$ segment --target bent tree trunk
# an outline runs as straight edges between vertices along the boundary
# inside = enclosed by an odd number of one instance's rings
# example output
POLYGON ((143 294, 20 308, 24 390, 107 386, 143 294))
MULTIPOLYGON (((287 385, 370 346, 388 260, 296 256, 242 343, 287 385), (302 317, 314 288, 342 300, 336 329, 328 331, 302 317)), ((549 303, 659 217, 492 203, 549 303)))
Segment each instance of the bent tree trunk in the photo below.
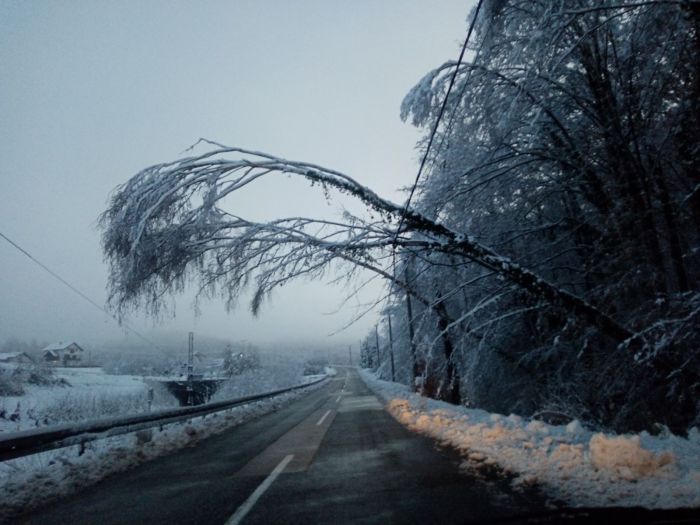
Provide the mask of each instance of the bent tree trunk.
POLYGON ((619 344, 631 339, 635 335, 609 316, 583 299, 556 286, 507 258, 466 236, 453 232, 442 225, 429 220, 416 212, 407 211, 405 223, 420 231, 445 238, 448 243, 434 242, 434 250, 465 257, 505 277, 515 284, 524 289, 595 327, 603 334, 619 344))
POLYGON ((365 264, 372 252, 393 247, 435 251, 465 258, 492 270, 524 289, 591 325, 618 344, 629 340, 634 335, 611 317, 581 298, 558 287, 468 236, 383 198, 345 174, 309 163, 285 160, 263 153, 235 148, 221 148, 202 155, 147 168, 117 189, 100 221, 104 229, 103 248, 110 265, 111 301, 120 307, 144 301, 152 307, 163 300, 163 296, 198 272, 208 288, 217 281, 233 301, 252 276, 256 274, 257 298, 295 277, 323 270, 336 258, 365 264), (388 219, 384 225, 328 222, 312 218, 279 219, 268 223, 254 223, 224 212, 217 205, 234 192, 264 177, 273 175, 298 176, 324 189, 332 188, 355 198, 388 219), (336 228, 335 238, 317 235, 319 226, 336 228), (402 219, 403 226, 398 233, 390 221, 402 219), (239 161, 221 158, 226 154, 241 154, 239 161))

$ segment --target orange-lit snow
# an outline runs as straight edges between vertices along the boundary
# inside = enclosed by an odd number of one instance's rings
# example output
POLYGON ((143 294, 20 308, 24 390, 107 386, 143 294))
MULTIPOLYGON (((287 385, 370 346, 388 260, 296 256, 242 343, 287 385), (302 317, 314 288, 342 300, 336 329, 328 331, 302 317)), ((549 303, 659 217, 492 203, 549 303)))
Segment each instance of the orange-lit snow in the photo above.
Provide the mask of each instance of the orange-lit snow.
POLYGON ((483 465, 496 466, 514 477, 513 484, 517 486, 537 484, 546 495, 573 506, 642 506, 651 508, 692 507, 700 506, 700 433, 694 428, 687 439, 667 433, 655 437, 644 431, 637 435, 617 435, 587 430, 577 420, 565 425, 552 425, 514 415, 506 416, 422 398, 403 385, 379 380, 366 371, 362 371, 363 378, 386 402, 387 410, 399 421, 410 429, 431 437, 458 450, 465 459, 465 466, 476 469, 483 465))

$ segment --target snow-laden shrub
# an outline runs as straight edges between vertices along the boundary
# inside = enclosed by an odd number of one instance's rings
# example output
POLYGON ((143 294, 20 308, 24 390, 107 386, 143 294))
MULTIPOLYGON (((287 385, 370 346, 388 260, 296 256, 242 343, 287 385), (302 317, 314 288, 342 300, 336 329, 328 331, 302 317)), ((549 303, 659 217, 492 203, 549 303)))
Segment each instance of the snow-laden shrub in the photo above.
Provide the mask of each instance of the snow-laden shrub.
POLYGON ((51 386, 66 386, 69 384, 64 379, 55 377, 53 370, 47 367, 32 365, 5 365, 0 367, 0 395, 5 396, 21 396, 25 394, 25 385, 51 386))
POLYGON ((20 396, 24 394, 24 390, 21 379, 17 373, 17 369, 6 367, 0 367, 0 396, 20 396))
POLYGON ((238 375, 233 376, 228 381, 224 382, 212 398, 212 401, 231 399, 261 393, 278 389, 297 385, 302 382, 302 373, 303 369, 301 365, 293 366, 280 364, 278 365, 270 365, 255 369, 245 371, 238 375))

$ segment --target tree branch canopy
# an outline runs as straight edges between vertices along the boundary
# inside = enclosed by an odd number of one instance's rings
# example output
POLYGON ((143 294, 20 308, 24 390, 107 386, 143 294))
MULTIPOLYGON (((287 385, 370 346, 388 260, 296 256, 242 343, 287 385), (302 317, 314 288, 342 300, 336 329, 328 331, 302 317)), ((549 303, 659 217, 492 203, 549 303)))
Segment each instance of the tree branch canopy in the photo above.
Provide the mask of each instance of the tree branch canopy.
MULTIPOLYGON (((390 294, 397 308, 385 313, 396 326, 405 322, 400 346, 416 352, 406 359, 426 385, 458 384, 463 401, 492 411, 530 415, 543 407, 562 406, 575 417, 623 430, 648 428, 648 421, 660 421, 682 431, 699 421, 700 363, 697 341, 700 331, 700 209, 698 139, 700 135, 700 3, 696 1, 536 2, 484 1, 470 60, 444 63, 423 77, 402 101, 401 117, 424 131, 419 143, 431 168, 420 180, 419 196, 407 216, 405 237, 433 243, 414 258, 401 250, 400 264, 416 276, 410 283, 427 297, 440 299, 453 323, 399 293, 390 294), (423 324, 404 318, 407 310, 418 313, 423 324), (443 333, 451 339, 439 345, 443 333)), ((379 374, 388 379, 387 366, 379 367, 379 374)))
POLYGON ((252 311, 257 313, 262 301, 269 292, 297 277, 313 277, 323 274, 334 261, 349 261, 358 268, 382 267, 381 261, 391 247, 439 252, 467 259, 494 271, 523 289, 595 327, 602 333, 620 343, 632 337, 632 333, 598 308, 551 283, 463 233, 454 231, 414 210, 408 210, 380 196, 348 175, 311 163, 285 160, 265 153, 217 145, 215 149, 204 154, 148 167, 117 188, 99 222, 103 230, 102 245, 110 270, 109 284, 110 302, 121 313, 127 307, 145 306, 151 313, 158 313, 168 293, 181 291, 189 280, 198 281, 203 292, 210 294, 220 294, 230 308, 247 285, 255 284, 252 311), (351 196, 382 216, 384 221, 370 222, 346 213, 341 223, 306 217, 288 217, 264 223, 253 222, 226 211, 225 198, 262 178, 282 175, 298 176, 325 189, 334 189, 351 196), (397 236, 392 222, 404 215, 402 229, 397 236))

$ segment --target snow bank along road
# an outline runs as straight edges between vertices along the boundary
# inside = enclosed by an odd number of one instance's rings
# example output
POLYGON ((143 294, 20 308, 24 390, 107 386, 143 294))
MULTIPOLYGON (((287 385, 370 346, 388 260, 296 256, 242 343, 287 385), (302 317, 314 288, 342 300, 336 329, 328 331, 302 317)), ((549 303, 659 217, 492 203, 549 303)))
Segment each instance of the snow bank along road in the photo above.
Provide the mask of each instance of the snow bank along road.
POLYGON ((109 478, 71 497, 21 518, 20 523, 45 524, 80 523, 118 524, 133 523, 166 524, 375 523, 460 523, 531 511, 536 504, 509 492, 497 483, 471 477, 459 471, 460 459, 453 452, 437 450, 432 440, 409 432, 391 417, 359 377, 356 370, 339 368, 339 374, 326 385, 284 409, 202 441, 195 446, 155 460, 109 478))

